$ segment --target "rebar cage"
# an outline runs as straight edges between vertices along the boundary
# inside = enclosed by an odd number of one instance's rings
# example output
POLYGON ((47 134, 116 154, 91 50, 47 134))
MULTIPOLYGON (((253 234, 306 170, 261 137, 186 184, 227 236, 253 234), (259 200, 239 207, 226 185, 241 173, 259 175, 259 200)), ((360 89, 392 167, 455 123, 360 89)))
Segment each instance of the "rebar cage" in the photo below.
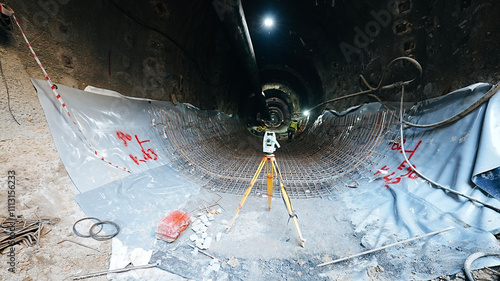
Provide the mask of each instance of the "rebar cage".
MULTIPOLYGON (((387 134, 393 120, 389 112, 379 112, 367 114, 352 114, 344 116, 335 116, 326 112, 311 125, 297 139, 290 143, 281 141, 281 147, 275 154, 284 182, 285 188, 291 198, 308 198, 321 197, 329 194, 339 186, 356 187, 359 179, 367 177, 383 155, 375 152, 382 142, 393 138, 387 134)), ((169 110, 153 107, 151 113, 158 133, 165 142, 164 151, 175 167, 205 187, 215 191, 238 194, 244 194, 263 156, 261 139, 249 134, 240 120, 212 111, 203 111, 193 108, 187 107, 183 114, 169 110)), ((265 175, 261 174, 252 191, 251 195, 266 196, 265 175)), ((279 185, 275 184, 274 196, 280 195, 279 185)))

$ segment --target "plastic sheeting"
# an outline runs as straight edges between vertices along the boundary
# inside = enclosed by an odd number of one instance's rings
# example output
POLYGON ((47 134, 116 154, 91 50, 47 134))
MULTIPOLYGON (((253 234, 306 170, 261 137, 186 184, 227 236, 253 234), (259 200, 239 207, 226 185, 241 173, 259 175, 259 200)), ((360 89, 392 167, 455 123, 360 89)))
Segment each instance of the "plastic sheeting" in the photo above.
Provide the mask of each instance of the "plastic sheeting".
MULTIPOLYGON (((76 126, 70 125, 61 113, 49 88, 44 81, 33 80, 46 115, 61 159, 75 185, 82 193, 74 197, 87 215, 114 220, 120 224, 123 230, 117 237, 131 247, 153 248, 155 223, 170 210, 182 206, 190 196, 199 192, 200 185, 185 177, 173 166, 169 156, 172 148, 166 148, 150 110, 152 105, 174 119, 183 115, 186 110, 196 110, 185 105, 173 106, 171 103, 127 98, 118 94, 100 95, 60 86, 59 90, 64 96, 69 109, 79 122, 76 126), (104 159, 97 158, 93 150, 98 150, 104 159)), ((499 252, 496 240, 488 231, 497 232, 500 225, 500 215, 492 210, 432 186, 412 172, 404 161, 397 139, 399 134, 398 126, 393 126, 385 135, 385 140, 376 151, 369 178, 359 178, 360 188, 347 189, 332 196, 332 204, 342 202, 343 218, 351 223, 366 245, 376 247, 453 225, 458 229, 432 238, 431 242, 398 249, 398 254, 388 250, 388 256, 400 255, 398 260, 379 258, 377 262, 394 271, 385 273, 387 279, 398 279, 410 275, 418 279, 429 279, 441 274, 453 273, 459 270, 466 256, 476 251, 499 252), (413 260, 416 251, 420 257, 417 261, 413 260), (434 265, 441 258, 443 263, 434 265), (405 268, 410 263, 414 268, 405 268)), ((437 129, 405 128, 405 148, 411 162, 423 173, 435 181, 495 206, 500 206, 499 202, 484 192, 481 188, 494 195, 498 193, 497 184, 500 150, 498 146, 499 128, 500 97, 496 94, 491 100, 459 121, 437 129)), ((408 111, 405 118, 410 122, 424 124, 436 122, 453 115, 480 98, 491 86, 482 82, 460 90, 446 96, 418 103, 408 111)), ((374 260, 370 259, 339 267, 326 269, 319 275, 336 279, 340 276, 361 280, 369 278, 358 269, 372 267, 374 260)), ((369 104, 352 110, 348 115, 381 111, 379 104, 369 104)), ((156 248, 156 258, 166 251, 156 248)), ((331 113, 325 113, 322 118, 327 119, 331 113)), ((297 209, 301 201, 293 201, 297 209)), ((333 253, 339 257, 343 253, 333 253)), ((204 136, 198 136, 202 142, 204 136)))
MULTIPOLYGON (((499 132, 484 127, 483 122, 487 124, 500 112, 500 95, 495 95, 488 103, 483 105, 457 122, 438 128, 425 129, 415 128, 404 129, 405 145, 406 153, 412 163, 418 170, 431 179, 455 190, 498 207, 498 201, 487 194, 481 189, 489 186, 478 186, 470 180, 488 172, 490 168, 500 166, 498 151, 490 144, 500 137, 499 132)), ((468 224, 496 233, 500 225, 497 212, 471 202, 466 199, 433 187, 413 173, 409 171, 401 152, 401 148, 398 143, 399 137, 399 124, 391 132, 394 142, 381 147, 378 152, 388 156, 381 161, 373 175, 372 181, 378 181, 386 187, 392 187, 405 190, 413 195, 423 199, 447 213, 453 214, 468 224)), ((462 111, 481 97, 490 89, 491 85, 483 83, 472 85, 443 97, 432 99, 416 104, 407 113, 406 120, 418 124, 430 124, 446 119, 462 111)))

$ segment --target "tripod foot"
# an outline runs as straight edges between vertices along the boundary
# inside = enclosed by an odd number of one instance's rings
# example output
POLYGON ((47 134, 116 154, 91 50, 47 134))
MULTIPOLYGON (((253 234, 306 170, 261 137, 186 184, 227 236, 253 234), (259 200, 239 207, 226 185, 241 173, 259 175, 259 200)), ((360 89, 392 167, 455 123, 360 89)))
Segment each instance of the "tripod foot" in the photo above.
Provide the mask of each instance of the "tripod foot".
POLYGON ((304 248, 305 246, 306 239, 302 239, 300 245, 300 246, 304 248))

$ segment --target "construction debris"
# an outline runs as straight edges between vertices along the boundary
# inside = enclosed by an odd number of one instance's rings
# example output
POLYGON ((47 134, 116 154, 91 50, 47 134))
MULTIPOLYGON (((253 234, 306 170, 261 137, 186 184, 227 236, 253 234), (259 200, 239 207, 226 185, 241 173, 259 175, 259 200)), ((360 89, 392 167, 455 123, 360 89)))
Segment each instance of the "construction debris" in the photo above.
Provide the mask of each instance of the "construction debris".
POLYGON ((234 258, 235 257, 230 257, 227 263, 228 264, 232 267, 234 268, 238 266, 239 264, 239 263, 238 259, 234 258))
POLYGON ((27 247, 33 246, 35 244, 40 244, 39 241, 41 236, 50 232, 50 230, 43 234, 43 223, 52 225, 60 221, 60 218, 46 219, 25 219, 21 216, 13 217, 8 217, 0 215, 0 253, 3 253, 4 250, 16 244, 21 244, 27 247))
POLYGON ((198 218, 194 221, 192 225, 192 230, 196 233, 194 234, 193 234, 189 237, 191 241, 195 243, 196 247, 197 247, 204 250, 209 249, 213 238, 208 236, 207 232, 208 228, 211 224, 210 220, 208 219, 207 215, 203 214, 200 214, 198 218))
POLYGON ((176 240, 180 233, 186 229, 191 221, 188 213, 178 210, 174 210, 170 212, 161 220, 159 222, 156 229, 156 238, 166 241, 170 243, 176 240))
POLYGON ((140 266, 131 266, 120 269, 110 270, 93 273, 84 275, 76 276, 75 276, 71 279, 76 280, 77 280, 95 277, 108 274, 111 273, 119 273, 126 272, 131 270, 146 269, 155 267, 161 263, 159 262, 155 262, 157 263, 140 266))
POLYGON ((103 241, 111 239, 119 234, 120 230, 120 229, 119 225, 112 221, 101 221, 100 219, 93 217, 86 217, 76 221, 73 225, 73 233, 78 236, 81 237, 88 238, 90 237, 98 241, 103 241), (77 230, 76 225, 82 221, 84 221, 85 220, 93 220, 97 221, 96 223, 92 224, 92 225, 89 229, 88 234, 83 234, 78 231, 77 230), (98 235, 103 229, 103 225, 110 225, 114 227, 115 231, 111 234, 98 235), (98 231, 95 229, 99 227, 98 231))
POLYGON ((210 254, 205 251, 202 250, 195 246, 188 243, 187 245, 199 252, 215 260, 217 260, 223 263, 227 263, 226 262, 222 260, 217 258, 214 256, 210 254))
POLYGON ((86 245, 72 240, 67 239, 63 239, 63 240, 57 243, 58 244, 62 243, 66 241, 66 242, 70 242, 81 246, 86 248, 91 249, 95 251, 100 252, 99 250, 86 245))
POLYGON ((456 227, 450 227, 437 231, 429 233, 414 237, 409 239, 394 243, 378 248, 367 251, 357 254, 342 258, 334 260, 334 261, 327 262, 317 265, 317 267, 319 267, 327 265, 336 263, 364 255, 375 252, 395 246, 413 241, 419 239, 437 234, 454 229, 456 227))

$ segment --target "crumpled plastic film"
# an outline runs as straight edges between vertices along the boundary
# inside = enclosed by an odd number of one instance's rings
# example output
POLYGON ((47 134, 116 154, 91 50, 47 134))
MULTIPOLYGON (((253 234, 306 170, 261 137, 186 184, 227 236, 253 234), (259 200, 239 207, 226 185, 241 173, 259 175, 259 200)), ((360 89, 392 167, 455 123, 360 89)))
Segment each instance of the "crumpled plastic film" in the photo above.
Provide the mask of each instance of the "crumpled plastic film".
POLYGON ((486 109, 484 118, 479 147, 488 149, 479 149, 473 173, 472 181, 484 190, 498 199, 500 199, 500 144, 499 140, 500 132, 500 95, 496 94, 491 98, 486 109))
MULTIPOLYGON (((489 146, 482 146, 480 140, 486 143, 486 138, 492 138, 491 132, 485 133, 483 122, 487 109, 496 108, 499 99, 495 99, 481 106, 458 121, 442 127, 426 129, 416 128, 408 128, 404 130, 405 144, 406 153, 412 163, 421 172, 429 178, 443 185, 494 206, 500 206, 498 200, 490 196, 475 184, 471 180, 477 167, 494 166, 499 159, 495 157, 486 157, 490 152, 494 155, 489 146)), ((446 192, 441 189, 433 187, 413 172, 409 168, 402 155, 399 139, 399 124, 391 133, 394 141, 381 147, 378 152, 388 156, 381 161, 372 176, 372 180, 380 181, 384 186, 404 189, 414 195, 424 199, 445 212, 453 214, 468 224, 490 231, 495 232, 500 224, 499 214, 495 211, 478 204, 470 202, 468 199, 446 192)), ((407 113, 406 120, 414 123, 423 124, 434 123, 452 116, 466 108, 485 94, 491 85, 483 83, 479 83, 454 92, 446 96, 425 101, 417 104, 407 113)))
POLYGON ((43 107, 61 159, 76 187, 82 192, 88 191, 107 183, 126 177, 131 174, 125 171, 120 167, 125 167, 132 173, 137 173, 161 166, 170 162, 162 152, 162 142, 159 142, 155 131, 152 127, 152 122, 147 109, 151 106, 150 101, 129 99, 123 96, 115 97, 90 93, 59 85, 59 90, 63 93, 68 108, 78 123, 81 133, 68 123, 60 112, 59 105, 53 96, 48 95, 46 82, 39 80, 31 80, 39 92, 39 98, 43 107), (96 150, 103 158, 95 156, 96 150), (86 136, 86 140, 82 140, 82 136, 86 136))

